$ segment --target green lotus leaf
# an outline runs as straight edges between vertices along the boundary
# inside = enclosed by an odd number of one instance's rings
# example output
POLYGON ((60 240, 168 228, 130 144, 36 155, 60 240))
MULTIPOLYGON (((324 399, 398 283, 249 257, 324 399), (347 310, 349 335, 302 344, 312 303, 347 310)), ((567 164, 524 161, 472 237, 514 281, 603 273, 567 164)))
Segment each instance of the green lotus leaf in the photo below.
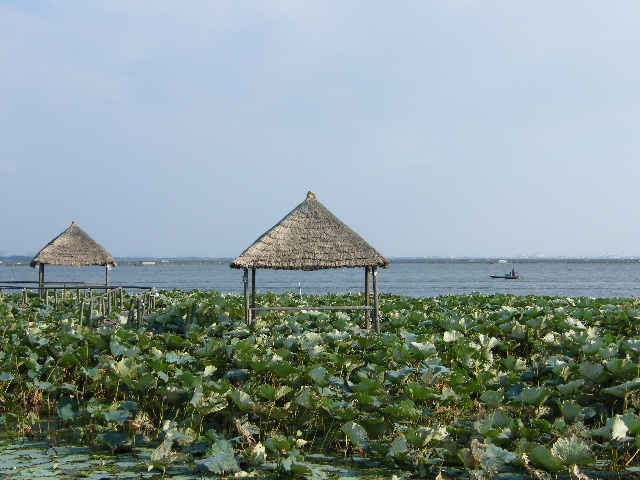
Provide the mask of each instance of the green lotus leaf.
POLYGON ((408 443, 404 435, 399 435, 394 438, 390 445, 388 454, 390 454, 397 458, 399 457, 402 458, 407 452, 408 443))
POLYGON ((604 427, 591 431, 591 434, 597 436, 605 438, 609 440, 624 441, 632 440, 632 438, 627 436, 629 429, 623 417, 618 414, 614 417, 607 418, 604 427))
POLYGON ((630 412, 629 412, 620 416, 623 420, 628 428, 628 435, 636 435, 640 434, 640 416, 630 412))
MULTIPOLYGON (((189 401, 190 395, 188 390, 184 388, 174 385, 167 385, 163 392, 164 394, 163 396, 167 403, 174 405, 180 405, 185 403, 189 401)), ((162 374, 158 374, 159 376, 162 374)))
POLYGON ((126 352, 127 348, 118 343, 118 342, 114 340, 110 342, 110 349, 111 353, 114 357, 118 357, 122 356, 126 352))
POLYGON ((509 356, 500 360, 503 365, 510 371, 515 372, 520 372, 524 371, 528 368, 526 363, 523 359, 509 355, 509 356))
POLYGON ((550 471, 558 471, 564 468, 563 464, 553 455, 551 449, 543 445, 539 445, 531 450, 529 454, 530 458, 533 463, 550 471))
POLYGON ((296 368, 289 363, 280 362, 282 363, 273 363, 270 367, 271 371, 279 378, 286 378, 293 374, 297 373, 296 368))
POLYGON ((485 469, 492 471, 499 471, 503 469, 505 465, 512 462, 518 458, 517 455, 493 444, 489 444, 483 452, 481 456, 480 461, 485 469))
POLYGON ((299 460, 301 459, 300 452, 296 449, 291 450, 286 458, 282 459, 281 465, 281 469, 288 473, 292 474, 294 476, 307 476, 313 473, 311 469, 299 460))
POLYGON ((243 411, 247 411, 251 410, 251 406, 252 400, 250 396, 246 393, 240 390, 236 390, 230 392, 227 394, 239 408, 243 411))
POLYGON ((369 451, 374 453, 375 454, 380 457, 385 457, 389 454, 390 449, 388 445, 376 442, 371 442, 373 443, 369 443, 368 448, 369 446, 369 451))
POLYGON ((391 404, 384 408, 384 412, 392 418, 398 420, 411 418, 419 415, 419 413, 415 407, 415 403, 411 399, 405 398, 391 404))
POLYGON ((315 384, 321 387, 325 386, 327 383, 328 372, 325 367, 319 366, 308 372, 308 376, 313 380, 315 384))
POLYGON ((421 427, 418 428, 408 427, 404 432, 405 437, 409 444, 422 448, 425 447, 433 442, 439 442, 445 439, 449 436, 447 428, 443 426, 444 427, 437 427, 433 428, 421 427))
POLYGON ((66 421, 71 421, 75 419, 80 413, 79 404, 78 399, 74 397, 64 396, 59 399, 58 404, 58 414, 61 420, 66 421))
POLYGON ((239 466, 235 458, 235 453, 230 442, 226 440, 219 440, 214 443, 211 449, 210 456, 196 462, 197 467, 204 472, 209 472, 220 475, 230 473, 234 473, 240 470, 239 466))
POLYGON ((482 334, 480 334, 478 338, 478 342, 482 347, 483 348, 487 349, 491 349, 501 344, 501 342, 499 339, 482 334))
POLYGON ((606 345, 607 341, 600 337, 591 339, 589 343, 585 344, 582 348, 585 355, 592 356, 598 354, 606 345))
POLYGON ((622 350, 634 353, 636 355, 640 355, 640 339, 635 339, 631 338, 633 339, 627 339, 623 342, 621 346, 622 350))
POLYGON ((415 369, 407 366, 399 370, 392 370, 385 372, 385 378, 395 383, 403 382, 407 377, 415 371, 415 369))
POLYGON ((595 364, 587 362, 580 363, 580 372, 582 376, 595 383, 601 383, 610 378, 610 375, 605 371, 605 367, 600 364, 595 364))
POLYGON ((588 445, 583 439, 575 437, 569 437, 567 438, 561 438, 556 441, 551 448, 552 455, 564 466, 590 464, 595 463, 596 460, 588 445))
POLYGON ((603 392, 620 398, 623 398, 630 393, 636 391, 640 389, 640 378, 635 378, 635 379, 603 390, 603 392))
POLYGON ((219 349, 219 343, 211 339, 205 343, 202 347, 196 350, 196 354, 206 357, 210 357, 214 355, 219 349))
POLYGON ((412 353, 417 356, 425 358, 428 357, 437 352, 437 348, 433 343, 428 341, 422 342, 418 342, 414 341, 409 343, 409 348, 412 353))
POLYGON ((295 398, 295 403, 300 405, 304 407, 314 409, 321 408, 322 404, 318 400, 316 393, 312 388, 306 387, 301 390, 299 394, 295 398))
POLYGON ((370 378, 363 378, 360 382, 351 386, 351 390, 355 392, 361 392, 376 391, 381 388, 381 384, 377 381, 370 378))
POLYGON ((363 445, 363 444, 367 438, 367 433, 364 427, 352 421, 350 421, 342 425, 341 431, 345 433, 350 442, 355 446, 359 447, 363 445))
POLYGON ((176 376, 182 383, 183 387, 188 388, 194 388, 202 383, 202 379, 200 375, 195 375, 190 372, 184 372, 176 376))
POLYGON ((118 425, 123 425, 131 416, 130 412, 126 410, 109 410, 102 412, 102 414, 107 422, 114 422, 120 424, 118 425))
POLYGON ((443 341, 447 343, 455 342, 460 339, 464 338, 464 334, 462 332, 456 331, 446 331, 443 335, 443 341))
POLYGON ((583 379, 579 379, 566 383, 568 384, 558 385, 557 388, 562 394, 567 395, 574 393, 578 391, 582 388, 585 383, 583 379))
POLYGON ((114 431, 110 431, 103 434, 97 435, 96 439, 102 444, 107 446, 113 449, 119 446, 130 445, 131 443, 131 439, 128 433, 124 432, 120 433, 114 431))
POLYGON ((122 401, 124 402, 120 402, 120 408, 121 408, 129 412, 131 412, 138 409, 140 407, 139 406, 138 402, 132 401, 122 401))
POLYGON ((585 413, 584 415, 585 408, 577 403, 573 400, 563 401, 561 404, 561 408, 564 419, 568 421, 573 422, 582 421, 585 417, 585 413))
POLYGON ((503 398, 502 392, 494 391, 486 391, 479 397, 489 408, 495 409, 499 407, 502 402, 503 398))
POLYGON ((150 373, 146 373, 138 378, 138 384, 140 388, 146 391, 157 387, 158 380, 157 376, 150 373))
POLYGON ((516 323, 510 333, 511 337, 517 340, 525 340, 527 337, 527 327, 524 325, 520 324, 516 322, 516 323))
POLYGON ((79 364, 81 362, 75 352, 74 347, 70 345, 59 357, 57 361, 58 365, 65 368, 71 367, 79 364))
POLYGON ((293 448, 293 445, 289 439, 281 437, 276 435, 277 436, 272 436, 266 439, 264 443, 265 447, 273 452, 279 452, 283 451, 288 452, 293 448))
POLYGON ((165 358, 168 363, 175 364, 181 364, 190 363, 195 361, 193 357, 189 354, 185 352, 170 351, 165 354, 165 358))
POLYGON ((548 399, 552 392, 544 387, 534 388, 528 387, 523 389, 516 399, 526 404, 531 405, 538 407, 544 403, 548 399))
POLYGON ((635 363, 629 359, 617 358, 612 358, 605 363, 606 368, 612 375, 618 379, 631 379, 638 376, 639 371, 639 366, 635 363))
POLYGON ((111 364, 111 370, 116 374, 119 379, 132 378, 138 377, 137 376, 140 365, 137 361, 127 358, 123 358, 117 362, 111 364))
POLYGON ((404 392, 409 395, 412 399, 417 400, 432 400, 441 398, 440 394, 439 394, 434 391, 434 387, 430 387, 420 382, 413 381, 408 383, 404 389, 404 392))

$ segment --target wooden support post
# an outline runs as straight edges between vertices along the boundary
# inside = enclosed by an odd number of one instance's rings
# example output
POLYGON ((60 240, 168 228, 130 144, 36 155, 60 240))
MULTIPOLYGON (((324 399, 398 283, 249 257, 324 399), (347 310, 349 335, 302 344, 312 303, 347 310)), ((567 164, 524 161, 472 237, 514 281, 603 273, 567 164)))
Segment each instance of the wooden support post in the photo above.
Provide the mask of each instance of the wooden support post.
POLYGON ((248 270, 246 267, 243 271, 244 296, 245 304, 245 320, 248 326, 251 324, 251 314, 250 310, 249 289, 249 281, 248 270))
POLYGON ((376 333, 380 333, 380 325, 379 302, 378 282, 377 273, 377 266, 373 266, 372 269, 373 282, 374 306, 374 317, 373 321, 374 325, 374 329, 376 333))
POLYGON ((94 303, 94 299, 92 295, 90 295, 89 308, 88 320, 87 325, 91 327, 93 326, 93 319, 94 303))
POLYGON ((252 267, 251 293, 252 298, 251 301, 251 306, 252 308, 256 308, 256 269, 252 267))
POLYGON ((44 264, 40 262, 39 267, 39 277, 38 281, 39 287, 39 296, 42 300, 43 296, 44 276, 44 264))
MULTIPOLYGON (((365 293, 364 291, 365 299, 365 306, 370 306, 370 282, 369 278, 370 272, 370 268, 368 265, 365 269, 365 293)), ((368 330, 370 329, 370 314, 369 310, 365 310, 365 329, 368 330)))
POLYGON ((134 315, 134 313, 135 299, 131 299, 130 307, 128 313, 127 318, 127 322, 129 325, 133 325, 134 315))
POLYGON ((83 300, 78 304, 80 305, 79 316, 78 321, 79 319, 79 324, 81 327, 83 323, 84 305, 84 300, 83 300))

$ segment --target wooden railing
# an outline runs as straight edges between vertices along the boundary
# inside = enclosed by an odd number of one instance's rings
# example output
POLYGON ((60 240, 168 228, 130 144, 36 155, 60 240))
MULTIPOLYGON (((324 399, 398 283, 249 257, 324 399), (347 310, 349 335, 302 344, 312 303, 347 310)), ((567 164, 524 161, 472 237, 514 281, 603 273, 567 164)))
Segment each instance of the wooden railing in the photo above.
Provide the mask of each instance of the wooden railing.
POLYGON ((114 309, 120 312, 120 316, 126 316, 127 323, 139 326, 142 318, 152 312, 155 308, 155 301, 158 294, 155 287, 141 286, 110 286, 81 282, 50 283, 43 287, 31 286, 24 286, 30 284, 35 284, 39 282, 10 281, 5 283, 12 285, 0 285, 0 293, 4 290, 21 290, 23 302, 27 303, 29 291, 36 291, 44 302, 56 306, 60 302, 71 300, 79 303, 78 321, 82 324, 86 321, 91 327, 99 317, 113 313, 114 309), (130 293, 137 290, 144 290, 139 293, 130 293))

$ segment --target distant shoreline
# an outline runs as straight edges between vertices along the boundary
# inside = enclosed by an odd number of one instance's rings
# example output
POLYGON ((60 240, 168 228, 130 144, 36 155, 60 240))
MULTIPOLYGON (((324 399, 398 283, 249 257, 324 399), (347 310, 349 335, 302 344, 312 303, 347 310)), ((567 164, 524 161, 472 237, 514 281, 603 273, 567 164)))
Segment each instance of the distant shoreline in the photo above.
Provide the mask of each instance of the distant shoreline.
MULTIPOLYGON (((414 263, 418 264, 449 263, 486 263, 499 265, 512 264, 539 263, 627 263, 640 262, 640 258, 630 257, 590 257, 586 258, 580 257, 550 257, 546 258, 518 257, 514 258, 506 257, 497 258, 477 257, 456 257, 452 258, 438 257, 389 257, 390 263, 414 263)), ((152 266, 210 264, 220 264, 231 263, 235 258, 181 257, 124 257, 116 258, 118 265, 141 266, 152 266)), ((0 258, 0 266, 29 266, 33 257, 27 256, 7 256, 0 258)))

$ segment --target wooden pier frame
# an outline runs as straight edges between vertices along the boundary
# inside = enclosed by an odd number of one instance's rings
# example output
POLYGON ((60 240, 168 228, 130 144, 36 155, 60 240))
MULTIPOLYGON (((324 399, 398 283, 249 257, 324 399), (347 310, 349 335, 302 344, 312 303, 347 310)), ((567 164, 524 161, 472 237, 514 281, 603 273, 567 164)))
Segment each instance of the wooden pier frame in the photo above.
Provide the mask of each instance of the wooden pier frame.
MULTIPOLYGON (((51 284, 61 285, 59 284, 68 285, 103 285, 108 288, 110 284, 110 275, 111 265, 105 265, 105 283, 99 282, 48 282, 51 284)), ((38 284, 41 294, 44 290, 46 284, 44 271, 45 267, 45 263, 38 263, 38 284)))
POLYGON ((380 333, 379 291, 378 287, 377 266, 365 267, 365 306, 307 306, 287 307, 283 306, 279 307, 259 307, 256 303, 256 268, 251 268, 251 280, 249 277, 249 269, 244 267, 243 272, 245 318, 247 325, 251 325, 256 314, 261 311, 363 311, 365 318, 365 330, 371 330, 371 314, 373 314, 373 328, 376 333, 380 333), (371 305, 370 276, 373 287, 373 306, 371 305))

